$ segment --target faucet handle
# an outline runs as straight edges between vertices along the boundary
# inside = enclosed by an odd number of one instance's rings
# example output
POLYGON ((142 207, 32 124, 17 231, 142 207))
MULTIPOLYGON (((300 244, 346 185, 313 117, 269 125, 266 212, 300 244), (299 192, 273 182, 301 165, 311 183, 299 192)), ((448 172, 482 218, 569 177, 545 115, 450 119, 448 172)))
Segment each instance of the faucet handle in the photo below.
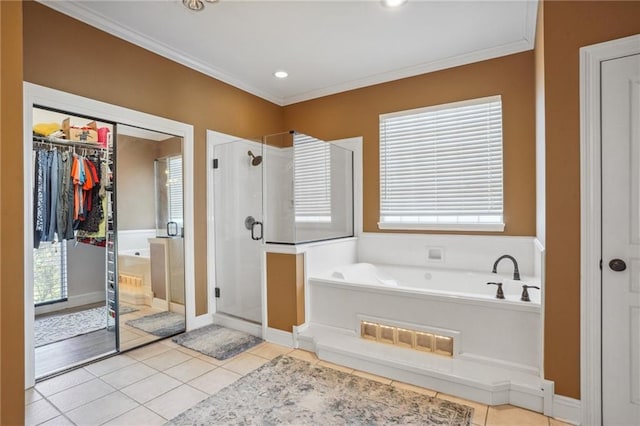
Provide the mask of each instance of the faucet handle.
POLYGON ((523 285, 522 287, 523 289, 521 297, 521 301, 529 302, 530 300, 529 294, 528 292, 528 288, 534 288, 539 290, 540 288, 541 287, 530 285, 523 285))
POLYGON ((490 282, 485 283, 488 285, 496 285, 497 287, 496 299, 505 299, 505 297, 502 288, 502 283, 490 282))

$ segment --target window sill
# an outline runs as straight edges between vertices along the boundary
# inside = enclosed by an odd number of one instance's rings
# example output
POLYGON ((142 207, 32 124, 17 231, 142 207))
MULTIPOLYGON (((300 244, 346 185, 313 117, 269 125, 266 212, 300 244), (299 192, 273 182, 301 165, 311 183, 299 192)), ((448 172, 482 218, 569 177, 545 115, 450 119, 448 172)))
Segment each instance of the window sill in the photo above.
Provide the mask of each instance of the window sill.
POLYGON ((378 228, 384 230, 386 229, 391 230, 422 230, 445 231, 468 231, 491 232, 504 232, 505 223, 479 224, 478 223, 472 224, 428 224, 406 223, 378 222, 378 228))

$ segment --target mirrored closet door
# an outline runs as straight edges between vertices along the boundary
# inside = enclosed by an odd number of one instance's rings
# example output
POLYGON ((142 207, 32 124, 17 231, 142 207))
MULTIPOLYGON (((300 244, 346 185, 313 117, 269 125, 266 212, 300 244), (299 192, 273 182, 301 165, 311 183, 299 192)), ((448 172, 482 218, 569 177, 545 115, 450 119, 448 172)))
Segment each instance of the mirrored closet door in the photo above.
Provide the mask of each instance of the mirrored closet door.
POLYGON ((119 350, 126 350, 185 331, 185 291, 183 193, 183 143, 182 138, 150 130, 119 124, 118 128, 116 150, 117 167, 115 172, 117 193, 115 207, 117 211, 117 265, 119 328, 119 350))

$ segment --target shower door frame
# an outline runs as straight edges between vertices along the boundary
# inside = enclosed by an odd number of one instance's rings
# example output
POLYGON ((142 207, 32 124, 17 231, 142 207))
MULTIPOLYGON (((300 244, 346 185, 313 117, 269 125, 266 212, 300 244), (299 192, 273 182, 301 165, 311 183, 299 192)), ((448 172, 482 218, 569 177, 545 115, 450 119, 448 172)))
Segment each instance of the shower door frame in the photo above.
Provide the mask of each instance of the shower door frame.
MULTIPOLYGON (((221 325, 230 327, 261 337, 266 335, 267 320, 266 313, 266 258, 264 250, 264 239, 260 246, 261 263, 260 289, 261 307, 261 325, 243 319, 234 317, 218 311, 215 295, 216 282, 215 215, 214 176, 214 169, 213 165, 216 146, 247 139, 207 129, 206 148, 207 178, 207 284, 208 305, 213 313, 213 322, 221 325)), ((264 161, 262 167, 262 223, 267 222, 264 209, 265 203, 264 180, 264 161)), ((263 159, 265 152, 267 146, 263 144, 262 151, 263 159)))

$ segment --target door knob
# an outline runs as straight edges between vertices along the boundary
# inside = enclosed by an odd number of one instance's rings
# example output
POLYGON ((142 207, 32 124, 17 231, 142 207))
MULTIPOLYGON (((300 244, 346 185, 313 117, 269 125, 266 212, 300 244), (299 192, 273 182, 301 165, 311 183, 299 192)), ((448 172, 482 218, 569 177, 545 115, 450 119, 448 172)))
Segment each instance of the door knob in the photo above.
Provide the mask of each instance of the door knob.
POLYGON ((621 272, 625 270, 626 270, 626 264, 623 260, 619 259, 612 259, 609 263, 609 265, 610 269, 617 272, 621 272))

